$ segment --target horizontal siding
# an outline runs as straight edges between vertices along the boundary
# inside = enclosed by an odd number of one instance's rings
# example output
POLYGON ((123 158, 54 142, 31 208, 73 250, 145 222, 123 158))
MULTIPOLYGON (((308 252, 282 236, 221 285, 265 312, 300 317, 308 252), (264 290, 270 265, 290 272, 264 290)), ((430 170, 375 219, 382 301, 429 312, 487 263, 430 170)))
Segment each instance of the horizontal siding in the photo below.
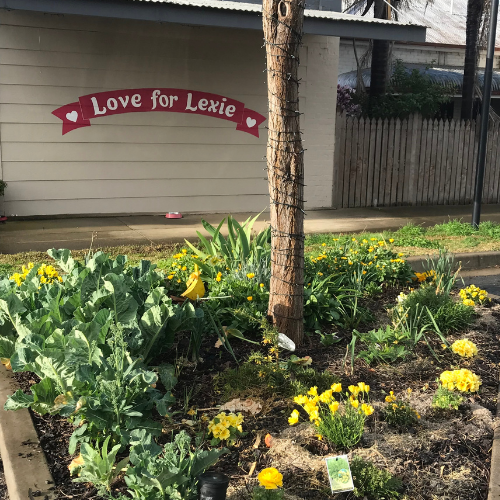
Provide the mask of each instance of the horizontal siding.
MULTIPOLYGON (((236 124, 230 123, 233 127, 195 127, 197 120, 191 120, 191 126, 180 127, 125 126, 116 124, 102 125, 99 119, 94 119, 90 127, 86 127, 70 133, 65 141, 84 143, 109 143, 142 144, 204 144, 211 145, 224 144, 253 146, 257 143, 264 144, 266 138, 257 139, 253 136, 236 130, 236 124)), ((23 124, 5 123, 0 125, 0 135, 4 143, 16 142, 45 143, 56 143, 61 142, 61 122, 56 118, 59 123, 49 124, 23 124)), ((220 120, 212 117, 205 117, 207 125, 220 120)), ((115 117, 116 121, 124 121, 119 119, 115 117)))
POLYGON ((192 144, 188 145, 176 144, 156 144, 152 146, 145 144, 126 144, 104 143, 91 144, 73 143, 4 143, 2 145, 2 161, 30 161, 34 162, 55 161, 100 161, 104 158, 110 161, 131 161, 135 162, 146 161, 198 161, 202 163, 206 161, 237 161, 241 159, 248 161, 259 161, 265 153, 265 148, 264 144, 248 145, 206 145, 192 144))
POLYGON ((215 162, 204 161, 202 165, 198 162, 170 162, 166 161, 152 162, 111 162, 82 162, 78 161, 66 162, 39 162, 35 164, 31 162, 2 162, 4 177, 8 178, 10 183, 17 181, 57 181, 61 179, 80 180, 94 180, 107 179, 122 180, 126 179, 137 180, 146 178, 151 180, 172 179, 231 179, 245 181, 249 179, 260 179, 266 177, 265 162, 263 158, 260 162, 245 162, 241 161, 215 162))
POLYGON ((81 214, 104 213, 108 214, 151 213, 164 213, 168 211, 193 212, 201 213, 212 212, 259 212, 269 206, 269 196, 265 194, 254 196, 244 196, 231 194, 226 196, 217 195, 192 197, 188 196, 154 198, 150 197, 129 199, 123 198, 105 198, 100 200, 92 199, 56 200, 38 200, 5 202, 5 212, 13 215, 24 216, 36 214, 43 215, 70 214, 81 214))
MULTIPOLYGON (((91 120, 93 125, 61 136, 61 121, 51 114, 53 110, 86 94, 124 88, 181 88, 210 92, 242 101, 247 107, 264 115, 268 112, 264 50, 261 33, 257 31, 186 26, 129 21, 2 11, 0 30, 0 130, 3 178, 9 183, 5 199, 5 212, 14 215, 38 215, 104 213, 161 213, 167 211, 199 212, 260 211, 268 206, 267 184, 265 180, 266 122, 260 127, 260 139, 236 130, 236 124, 206 116, 171 113, 130 113, 91 120)), ((328 65, 329 49, 323 38, 308 36, 301 50, 301 112, 308 112, 309 59, 314 60, 313 74, 318 72, 318 56, 328 65), (314 41, 314 55, 307 41, 314 41)), ((327 163, 330 152, 318 155, 311 150, 311 166, 316 171, 320 162, 327 163)), ((322 146, 322 134, 318 131, 311 135, 310 147, 322 146)), ((310 93, 324 92, 313 84, 310 93)))
MULTIPOLYGON (((41 190, 46 200, 98 199, 107 198, 144 198, 149 196, 154 197, 184 197, 188 194, 189 198, 207 195, 213 196, 231 194, 235 184, 235 179, 202 179, 194 178, 189 180, 189 194, 185 192, 186 184, 185 179, 155 179, 152 183, 151 179, 130 181, 126 180, 101 180, 97 183, 93 180, 35 181, 10 182, 5 194, 5 202, 15 201, 26 201, 37 199, 41 190)), ((266 180, 262 179, 246 179, 238 185, 240 195, 258 195, 266 192, 266 180)))

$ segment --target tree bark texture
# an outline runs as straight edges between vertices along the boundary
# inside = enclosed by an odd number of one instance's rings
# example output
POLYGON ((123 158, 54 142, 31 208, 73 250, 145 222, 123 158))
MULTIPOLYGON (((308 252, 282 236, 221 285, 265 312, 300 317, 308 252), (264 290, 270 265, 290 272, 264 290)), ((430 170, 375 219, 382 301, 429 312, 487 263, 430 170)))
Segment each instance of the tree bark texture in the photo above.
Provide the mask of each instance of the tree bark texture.
POLYGON ((269 110, 268 129, 267 158, 268 181, 270 197, 271 245, 271 273, 268 318, 276 327, 278 331, 288 336, 297 344, 302 343, 303 335, 304 257, 304 208, 303 192, 304 182, 303 151, 299 122, 298 74, 299 54, 303 25, 303 3, 299 0, 263 0, 263 25, 266 48, 269 110))
POLYGON ((462 99, 461 118, 464 120, 471 120, 473 115, 475 79, 477 65, 479 36, 484 6, 484 0, 468 0, 467 8, 466 29, 466 42, 464 68, 462 91, 462 99))
MULTIPOLYGON (((370 96, 370 101, 377 97, 386 93, 387 87, 389 68, 389 54, 390 42, 386 40, 373 40, 371 71, 370 96)), ((387 19, 388 17, 387 4, 382 0, 374 0, 374 17, 378 19, 387 19)))

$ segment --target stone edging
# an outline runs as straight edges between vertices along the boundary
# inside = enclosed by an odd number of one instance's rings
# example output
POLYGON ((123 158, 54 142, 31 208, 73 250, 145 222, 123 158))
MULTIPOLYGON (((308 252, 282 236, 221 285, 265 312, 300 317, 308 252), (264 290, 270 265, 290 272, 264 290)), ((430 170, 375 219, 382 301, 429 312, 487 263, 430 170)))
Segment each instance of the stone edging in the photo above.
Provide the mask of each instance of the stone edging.
POLYGON ((0 371, 0 454, 3 464, 9 500, 54 500, 56 496, 53 479, 49 470, 46 459, 38 439, 29 411, 25 409, 14 411, 4 411, 3 407, 8 396, 14 393, 19 388, 10 371, 1 366, 0 371))
MULTIPOLYGON (((478 252, 474 253, 458 253, 454 254, 455 259, 457 262, 461 262, 462 270, 466 271, 469 270, 476 270, 500 266, 500 252, 478 252)), ((407 258, 407 262, 411 265, 416 272, 423 271, 423 266, 426 261, 426 256, 413 256, 407 258)))

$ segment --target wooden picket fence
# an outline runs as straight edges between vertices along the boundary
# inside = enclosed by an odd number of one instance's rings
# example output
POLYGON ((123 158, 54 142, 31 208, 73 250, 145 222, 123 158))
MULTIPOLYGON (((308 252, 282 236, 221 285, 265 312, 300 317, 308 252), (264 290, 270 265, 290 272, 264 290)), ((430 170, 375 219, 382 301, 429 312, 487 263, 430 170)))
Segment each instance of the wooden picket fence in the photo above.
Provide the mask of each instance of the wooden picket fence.
MULTIPOLYGON (((470 204, 473 198, 479 127, 479 121, 467 122, 459 120, 426 120, 416 114, 405 120, 396 119, 374 120, 346 116, 338 114, 336 125, 334 206, 346 208, 409 205, 470 204)), ((500 203, 499 175, 500 169, 500 123, 490 123, 483 198, 484 203, 500 203)))

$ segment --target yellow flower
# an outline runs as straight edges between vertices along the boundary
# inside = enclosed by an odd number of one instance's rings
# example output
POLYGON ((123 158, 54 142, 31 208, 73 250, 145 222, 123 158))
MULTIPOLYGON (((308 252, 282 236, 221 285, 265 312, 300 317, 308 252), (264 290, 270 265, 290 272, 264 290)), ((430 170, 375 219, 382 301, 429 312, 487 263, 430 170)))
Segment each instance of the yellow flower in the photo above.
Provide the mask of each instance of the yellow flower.
POLYGON ((84 465, 84 461, 80 453, 76 458, 72 460, 68 467, 70 474, 72 474, 74 469, 78 468, 84 465))
POLYGON ((340 392, 342 391, 342 387, 341 383, 334 383, 331 387, 332 391, 335 392, 340 392))
POLYGON ((337 412, 339 407, 339 402, 337 401, 333 401, 329 406, 329 408, 332 414, 336 413, 337 412))
POLYGON ((473 356, 477 355, 478 351, 476 345, 472 342, 467 339, 462 339, 454 342, 451 347, 452 351, 462 357, 469 358, 473 357, 473 356))
POLYGON ((332 400, 333 394, 332 396, 333 391, 332 390, 328 390, 324 392, 319 396, 319 400, 323 403, 327 404, 332 400))
POLYGON ((245 276, 247 276, 247 278, 251 279, 255 277, 255 274, 253 273, 249 273, 245 276))
POLYGON ((264 288, 265 285, 262 283, 261 282, 259 286, 261 287, 259 288, 264 288))
POLYGON ((359 393, 360 392, 360 388, 358 386, 350 385, 348 388, 351 393, 356 397, 359 393))
POLYGON ((396 401, 397 398, 394 396, 394 392, 392 391, 391 390, 389 395, 385 397, 385 401, 389 403, 396 401))
POLYGON ((295 397, 294 398, 294 402, 297 404, 303 405, 304 404, 308 401, 308 398, 304 395, 300 395, 295 397))
POLYGON ((297 410, 293 410, 288 420, 289 425, 293 425, 297 423, 299 420, 299 413, 297 410))
POLYGON ((361 408, 365 415, 367 416, 371 415, 374 411, 374 408, 370 405, 363 403, 361 406, 361 408))
POLYGON ((354 408, 358 408, 359 404, 359 401, 356 399, 352 398, 352 395, 350 398, 350 403, 354 408))
POLYGON ((248 296, 247 299, 248 301, 252 301, 253 299, 253 297, 252 296, 248 296))
POLYGON ((391 243, 393 243, 395 240, 392 238, 390 238, 389 241, 391 243))
POLYGON ((361 392, 363 392, 368 393, 370 390, 370 386, 364 383, 365 382, 360 382, 359 381, 358 386, 361 392))
POLYGON ((326 245, 326 243, 322 243, 322 246, 325 247, 326 245))
POLYGON ((265 489, 276 489, 283 486, 283 477, 281 473, 277 469, 273 468, 267 468, 263 470, 258 474, 258 479, 261 486, 265 487, 265 489))
POLYGON ((307 394, 312 396, 316 396, 318 395, 317 390, 317 386, 313 386, 315 387, 311 387, 309 391, 308 390, 307 394))
POLYGON ((172 280, 174 277, 174 275, 169 275, 168 278, 170 280, 172 280))
POLYGON ((182 271, 186 271, 187 269, 186 265, 185 267, 184 265, 182 268, 182 271))

